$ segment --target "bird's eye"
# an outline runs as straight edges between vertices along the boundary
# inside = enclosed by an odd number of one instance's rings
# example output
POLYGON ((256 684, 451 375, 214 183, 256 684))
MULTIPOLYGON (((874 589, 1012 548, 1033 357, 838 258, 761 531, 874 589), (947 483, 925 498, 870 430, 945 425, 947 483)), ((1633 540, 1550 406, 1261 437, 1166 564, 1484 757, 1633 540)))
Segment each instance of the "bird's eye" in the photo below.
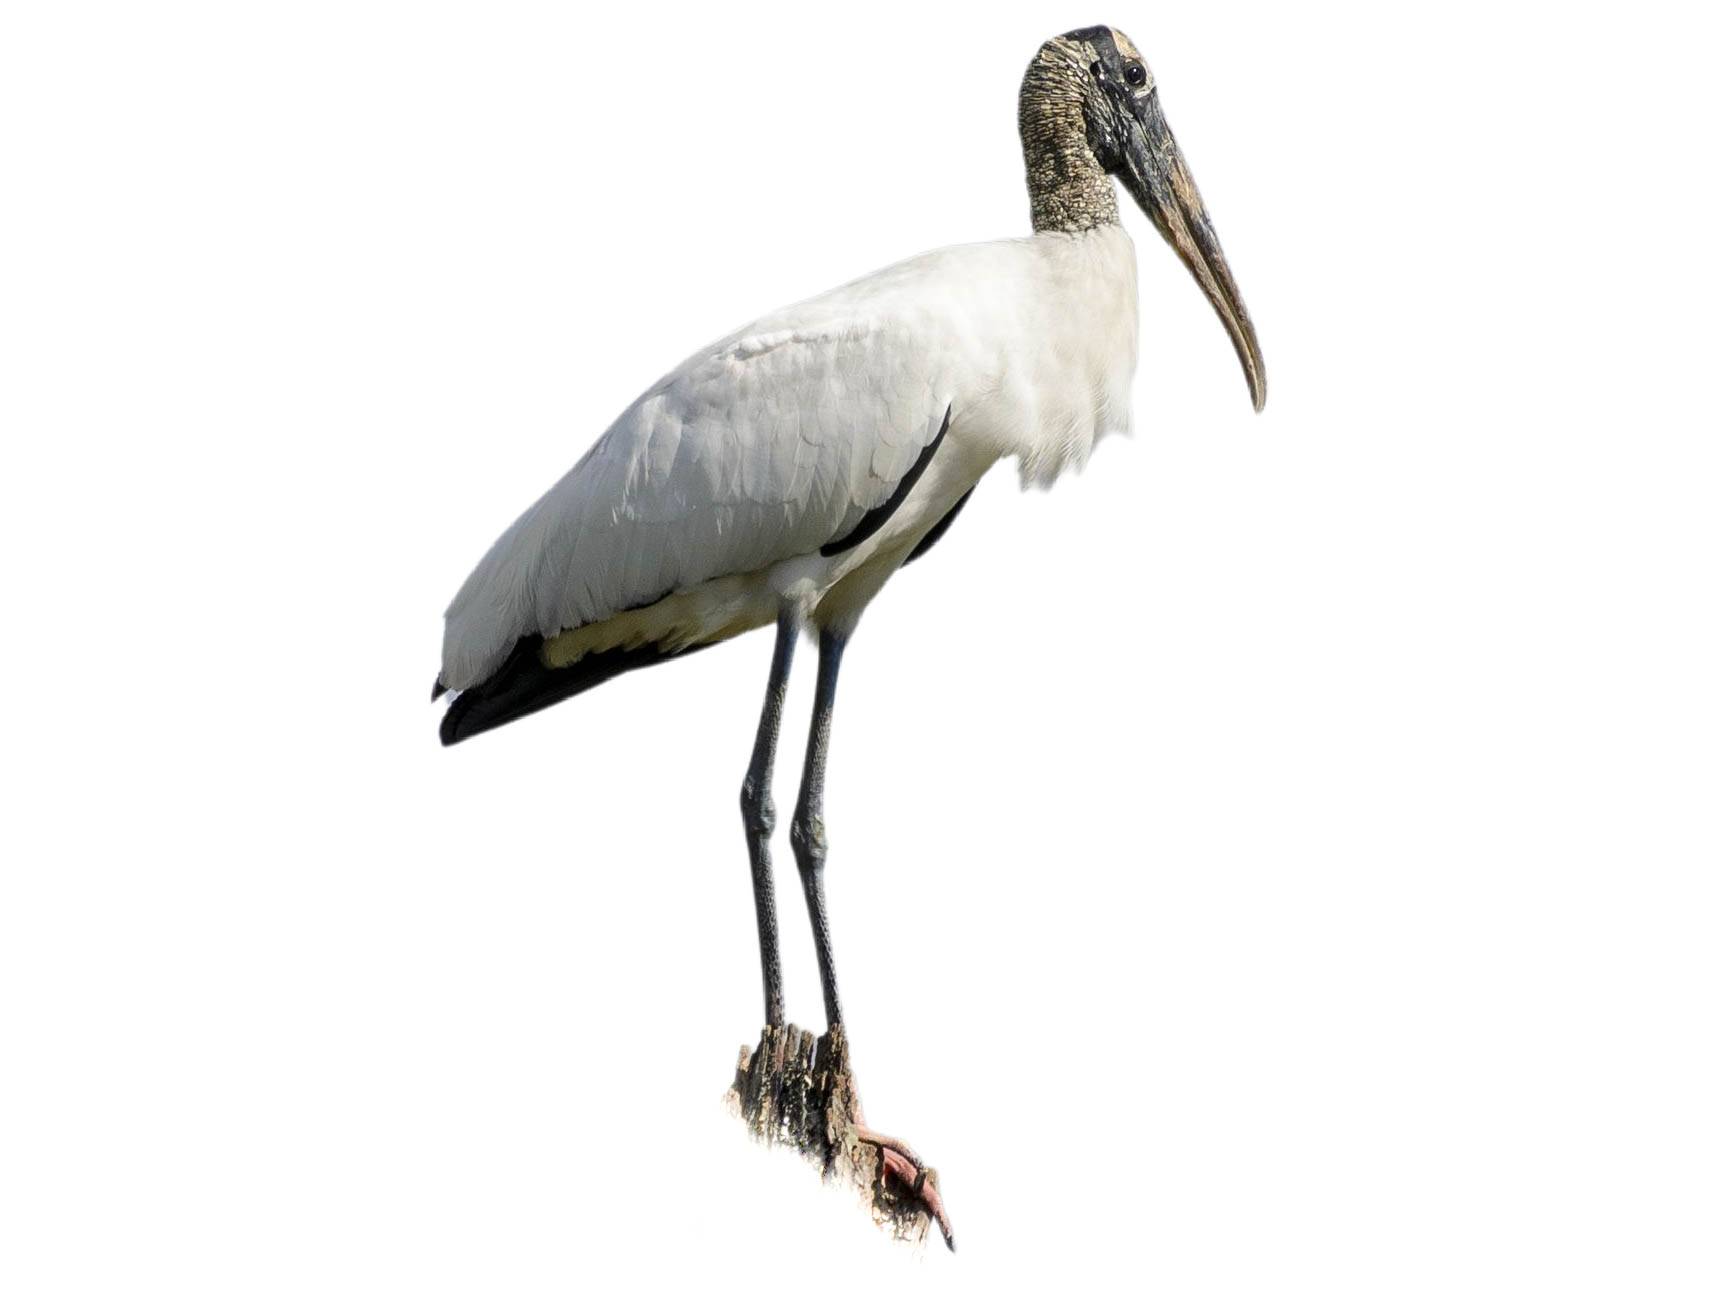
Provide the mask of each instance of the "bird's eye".
POLYGON ((1101 61, 1095 60, 1091 65, 1090 69, 1092 76, 1096 79, 1102 80, 1104 76, 1104 70, 1101 61))
POLYGON ((1124 73, 1126 79, 1130 85, 1138 87, 1145 83, 1146 75, 1144 67, 1139 62, 1130 62, 1125 66, 1124 73))

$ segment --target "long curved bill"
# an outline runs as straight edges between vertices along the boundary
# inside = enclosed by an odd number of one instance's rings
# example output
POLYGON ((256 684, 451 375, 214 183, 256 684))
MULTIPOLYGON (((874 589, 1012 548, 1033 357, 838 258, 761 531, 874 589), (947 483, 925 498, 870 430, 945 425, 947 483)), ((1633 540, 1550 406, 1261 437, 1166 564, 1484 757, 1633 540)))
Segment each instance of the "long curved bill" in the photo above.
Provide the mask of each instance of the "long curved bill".
POLYGON ((1229 334, 1245 373, 1255 412, 1263 410, 1266 399, 1266 375, 1255 331, 1195 184, 1166 121, 1155 89, 1131 102, 1134 125, 1125 142, 1125 163, 1118 177, 1200 285, 1229 334))

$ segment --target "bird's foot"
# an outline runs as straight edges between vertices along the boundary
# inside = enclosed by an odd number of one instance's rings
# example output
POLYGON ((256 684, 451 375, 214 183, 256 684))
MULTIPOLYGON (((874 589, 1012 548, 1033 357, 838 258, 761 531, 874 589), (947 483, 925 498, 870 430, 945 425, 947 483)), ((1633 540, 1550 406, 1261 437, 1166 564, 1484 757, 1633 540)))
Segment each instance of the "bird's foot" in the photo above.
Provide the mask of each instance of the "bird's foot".
POLYGON ((728 1101, 756 1136, 767 1142, 791 1144, 818 1166, 822 1174, 847 1181, 868 1196, 874 1220, 900 1240, 922 1240, 934 1221, 949 1249, 955 1249, 952 1229, 936 1175, 903 1141, 875 1132, 863 1121, 844 1037, 839 1025, 818 1039, 792 1026, 765 1027, 756 1051, 743 1047, 728 1101))
MULTIPOLYGON (((889 1209, 916 1208, 936 1222, 944 1242, 952 1253, 955 1248, 952 1226, 938 1188, 936 1170, 929 1167, 901 1140, 871 1131, 861 1120, 854 1125, 857 1142, 874 1148, 877 1160, 873 1184, 874 1192, 887 1193, 889 1209)), ((855 1104, 856 1118, 860 1112, 855 1104)))

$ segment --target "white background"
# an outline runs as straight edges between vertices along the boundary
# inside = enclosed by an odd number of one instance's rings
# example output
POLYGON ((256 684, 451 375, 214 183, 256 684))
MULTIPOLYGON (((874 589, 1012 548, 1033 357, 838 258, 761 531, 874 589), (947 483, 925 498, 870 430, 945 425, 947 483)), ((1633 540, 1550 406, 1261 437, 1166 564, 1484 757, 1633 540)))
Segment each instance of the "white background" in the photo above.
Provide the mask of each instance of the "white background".
MULTIPOLYGON (((1147 4, 1103 10, 1037 4, 616 7, 388 4, 9 6, 0 29, 0 283, 7 779, 0 898, 0 1281, 9 1286, 562 1285, 689 1277, 698 1282, 1145 1282, 1168 1285, 1712 1285, 1719 1274, 1719 1038, 1715 1038, 1716 482, 1711 43, 1663 6, 1147 4), (940 549, 889 587, 848 652, 829 789, 833 924, 866 1110, 940 1166, 963 1250, 894 1248, 797 1160, 753 1147, 718 1099, 761 1012, 737 794, 770 653, 765 634, 632 678, 451 752, 434 740, 439 611, 486 545, 650 381, 700 344, 765 310, 928 247, 1027 230, 1013 104, 1021 70, 1042 38, 1095 20, 1118 23, 1144 49, 1257 323, 1273 383, 1257 419, 1221 327, 1137 211, 1143 317, 1135 433, 1050 494, 1020 496, 1006 467, 988 479, 940 549)), ((785 837, 777 838, 791 1013, 817 1024, 816 979, 785 837)), ((777 799, 790 800, 813 655, 803 652, 777 799)))

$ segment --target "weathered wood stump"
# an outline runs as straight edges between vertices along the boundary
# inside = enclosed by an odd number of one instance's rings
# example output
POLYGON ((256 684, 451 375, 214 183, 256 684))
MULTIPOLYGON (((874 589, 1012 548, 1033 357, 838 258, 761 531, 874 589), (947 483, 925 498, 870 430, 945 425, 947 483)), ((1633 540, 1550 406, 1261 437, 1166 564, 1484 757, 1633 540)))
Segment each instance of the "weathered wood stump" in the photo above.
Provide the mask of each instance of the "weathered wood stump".
POLYGON ((839 1025, 820 1038, 790 1025, 763 1029, 757 1049, 741 1047, 734 1080, 725 1099, 757 1138, 769 1145, 790 1145, 816 1166, 826 1180, 854 1188, 869 1199, 873 1221, 894 1238, 913 1243, 921 1242, 932 1227, 932 1218, 917 1196, 884 1169, 880 1150, 860 1138, 855 1127, 860 1117, 845 1038, 839 1025))

